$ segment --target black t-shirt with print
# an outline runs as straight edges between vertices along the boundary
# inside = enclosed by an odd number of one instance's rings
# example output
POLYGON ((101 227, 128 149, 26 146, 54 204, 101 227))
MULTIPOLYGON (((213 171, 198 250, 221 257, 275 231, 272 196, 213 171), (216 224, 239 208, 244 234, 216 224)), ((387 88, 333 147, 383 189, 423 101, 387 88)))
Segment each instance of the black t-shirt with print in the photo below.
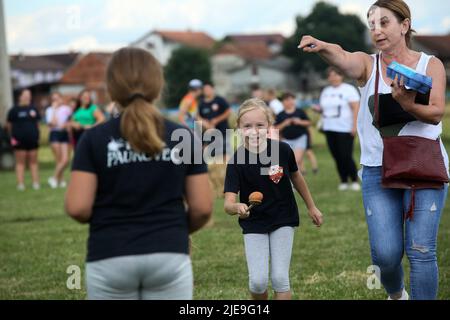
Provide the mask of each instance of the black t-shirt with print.
MULTIPOLYGON (((289 140, 293 140, 298 138, 307 133, 307 127, 296 125, 291 125, 284 128, 281 132, 282 137, 289 140)), ((280 124, 284 121, 289 118, 299 118, 303 120, 310 120, 306 113, 300 109, 296 109, 294 112, 289 114, 283 111, 277 115, 276 120, 276 125, 280 124)))
MULTIPOLYGON (((227 101, 223 98, 217 95, 212 101, 206 102, 203 98, 200 102, 199 109, 199 114, 202 118, 210 120, 219 116, 226 112, 230 107, 227 101)), ((229 128, 228 123, 228 119, 216 124, 216 129, 220 130, 225 136, 226 130, 229 128)))
POLYGON ((290 179, 291 173, 299 171, 298 169, 293 151, 286 143, 268 139, 268 143, 267 152, 263 152, 259 154, 252 153, 242 146, 235 153, 227 166, 224 191, 239 194, 240 202, 248 204, 249 195, 253 192, 258 191, 262 193, 264 197, 262 204, 251 209, 250 215, 248 219, 239 219, 239 223, 242 229, 244 234, 253 233, 263 234, 271 232, 283 226, 292 226, 294 227, 299 225, 299 217, 298 210, 290 179), (279 151, 279 158, 275 157, 277 148, 279 151), (272 158, 272 161, 267 161, 268 158, 272 158), (282 167, 282 176, 280 173, 282 167))
POLYGON ((7 120, 9 122, 12 124, 12 137, 21 142, 35 142, 39 140, 39 131, 38 124, 41 118, 39 112, 35 107, 31 106, 23 107, 15 106, 9 110, 7 120))
POLYGON ((83 171, 96 174, 98 183, 90 224, 87 261, 94 261, 117 256, 135 255, 159 252, 188 253, 188 217, 184 206, 183 197, 185 193, 185 180, 188 175, 207 173, 207 167, 201 156, 201 143, 198 139, 194 144, 194 135, 187 129, 165 119, 165 147, 160 155, 152 157, 139 153, 135 153, 120 134, 120 117, 86 131, 78 143, 72 167, 72 171, 83 171), (177 141, 171 141, 172 132, 179 129, 181 134, 177 141), (189 160, 179 164, 185 157, 189 160))

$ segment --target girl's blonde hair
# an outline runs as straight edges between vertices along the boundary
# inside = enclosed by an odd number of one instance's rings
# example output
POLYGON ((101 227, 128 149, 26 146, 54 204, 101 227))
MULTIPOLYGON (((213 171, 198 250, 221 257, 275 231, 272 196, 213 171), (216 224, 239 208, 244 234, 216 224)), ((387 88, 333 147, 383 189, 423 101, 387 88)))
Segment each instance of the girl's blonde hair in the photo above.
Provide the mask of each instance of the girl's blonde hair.
POLYGON ((263 111, 266 116, 269 126, 271 126, 274 122, 274 117, 272 112, 264 101, 260 99, 256 98, 252 98, 247 100, 243 102, 239 109, 238 113, 237 122, 237 127, 241 126, 240 125, 240 121, 243 115, 248 112, 258 109, 262 111, 263 111))
POLYGON ((161 152, 164 146, 164 119, 162 115, 154 105, 154 101, 159 97, 164 84, 163 72, 161 66, 154 56, 142 49, 128 47, 115 52, 109 64, 107 71, 107 85, 112 101, 117 102, 123 110, 121 121, 121 132, 123 136, 130 144, 133 149, 139 152, 144 152, 152 156, 161 152))

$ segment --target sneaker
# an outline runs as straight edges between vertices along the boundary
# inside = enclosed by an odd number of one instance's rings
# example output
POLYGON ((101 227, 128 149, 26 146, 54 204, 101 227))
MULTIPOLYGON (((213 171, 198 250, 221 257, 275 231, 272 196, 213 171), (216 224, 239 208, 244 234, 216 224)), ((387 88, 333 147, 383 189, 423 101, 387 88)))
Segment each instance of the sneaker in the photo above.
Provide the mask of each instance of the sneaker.
POLYGON ((58 183, 54 177, 50 177, 48 180, 48 183, 52 189, 56 189, 58 187, 58 183))
POLYGON ((339 191, 345 191, 349 189, 347 188, 349 188, 347 183, 341 183, 338 188, 339 191))
POLYGON ((360 184, 357 182, 353 182, 352 184, 351 182, 350 189, 353 191, 360 191, 361 189, 360 184))
POLYGON ((59 187, 62 188, 66 188, 67 186, 67 185, 66 181, 62 181, 59 183, 59 187))
POLYGON ((17 190, 20 191, 25 191, 25 189, 26 189, 24 184, 18 184, 17 186, 17 190))
POLYGON ((36 190, 40 190, 40 184, 38 183, 33 183, 32 186, 33 189, 36 190))
MULTIPOLYGON (((402 296, 397 300, 409 300, 409 295, 405 289, 403 289, 402 294, 402 296)), ((388 300, 395 300, 393 299, 392 299, 389 295, 388 300)))
POLYGON ((316 175, 318 173, 319 169, 317 168, 312 170, 314 175, 316 175))

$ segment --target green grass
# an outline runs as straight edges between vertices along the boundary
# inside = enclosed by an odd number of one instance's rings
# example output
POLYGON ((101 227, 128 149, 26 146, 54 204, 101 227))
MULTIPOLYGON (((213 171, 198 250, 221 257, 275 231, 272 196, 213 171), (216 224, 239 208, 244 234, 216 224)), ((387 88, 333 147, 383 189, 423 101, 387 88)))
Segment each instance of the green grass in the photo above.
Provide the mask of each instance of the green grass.
MULTIPOLYGON (((65 286, 69 275, 65 272, 70 265, 80 265, 84 276, 84 264, 88 228, 72 221, 63 212, 64 190, 52 190, 44 184, 41 191, 28 190, 22 193, 15 191, 15 177, 13 172, 0 172, 0 299, 86 299, 84 278, 81 290, 70 290, 65 286)), ((370 290, 366 288, 367 268, 371 265, 367 231, 360 193, 354 192, 337 193, 338 176, 322 135, 316 133, 315 150, 321 168, 318 176, 306 175, 307 180, 315 200, 325 217, 325 225, 319 229, 315 228, 306 215, 302 201, 298 198, 302 226, 296 230, 291 267, 291 283, 294 299, 386 299, 384 290, 370 290)), ((235 218, 226 215, 223 210, 223 200, 217 198, 214 209, 214 225, 193 235, 193 260, 195 283, 195 299, 248 299, 248 279, 241 231, 235 218)), ((450 299, 450 210, 447 203, 440 226, 438 254, 440 270, 440 299, 450 299)), ((40 150, 41 178, 43 182, 51 175, 53 166, 51 155, 47 146, 40 150)), ((408 275, 408 262, 404 259, 405 270, 408 275)), ((443 127, 450 128, 448 117, 443 127)), ((356 160, 360 152, 355 152, 356 160)), ((447 146, 450 141, 446 135, 447 146)))

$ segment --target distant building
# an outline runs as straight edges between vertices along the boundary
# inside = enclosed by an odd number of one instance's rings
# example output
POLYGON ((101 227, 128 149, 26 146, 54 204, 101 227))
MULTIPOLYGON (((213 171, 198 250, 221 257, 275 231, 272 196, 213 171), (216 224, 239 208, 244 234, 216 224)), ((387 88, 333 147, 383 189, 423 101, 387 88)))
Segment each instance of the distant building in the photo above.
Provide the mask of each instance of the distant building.
POLYGON ((79 59, 64 75, 61 79, 58 84, 53 87, 53 91, 60 91, 63 95, 77 97, 79 93, 84 89, 90 90, 96 103, 103 105, 107 104, 110 100, 107 93, 106 82, 105 84, 107 66, 112 56, 112 53, 97 52, 93 52, 82 56, 79 59))
POLYGON ((183 46, 203 49, 212 50, 216 41, 207 34, 203 32, 185 31, 173 31, 153 30, 143 36, 130 44, 130 46, 145 49, 151 52, 158 60, 162 65, 166 65, 171 57, 173 51, 183 46))
POLYGON ((44 106, 47 102, 47 98, 51 91, 53 86, 59 82, 65 73, 77 60, 81 54, 75 53, 59 54, 37 55, 26 55, 22 54, 10 56, 10 64, 13 90, 15 102, 19 93, 22 89, 27 88, 31 90, 33 94, 33 100, 37 107, 41 107, 41 102, 44 106))
POLYGON ((225 96, 232 101, 236 99, 241 100, 249 95, 251 87, 257 85, 264 88, 273 88, 281 90, 289 90, 296 91, 298 88, 298 82, 294 74, 290 71, 291 65, 291 60, 281 55, 282 48, 285 38, 279 34, 266 34, 264 35, 227 35, 212 57, 213 79, 218 93, 225 96))

